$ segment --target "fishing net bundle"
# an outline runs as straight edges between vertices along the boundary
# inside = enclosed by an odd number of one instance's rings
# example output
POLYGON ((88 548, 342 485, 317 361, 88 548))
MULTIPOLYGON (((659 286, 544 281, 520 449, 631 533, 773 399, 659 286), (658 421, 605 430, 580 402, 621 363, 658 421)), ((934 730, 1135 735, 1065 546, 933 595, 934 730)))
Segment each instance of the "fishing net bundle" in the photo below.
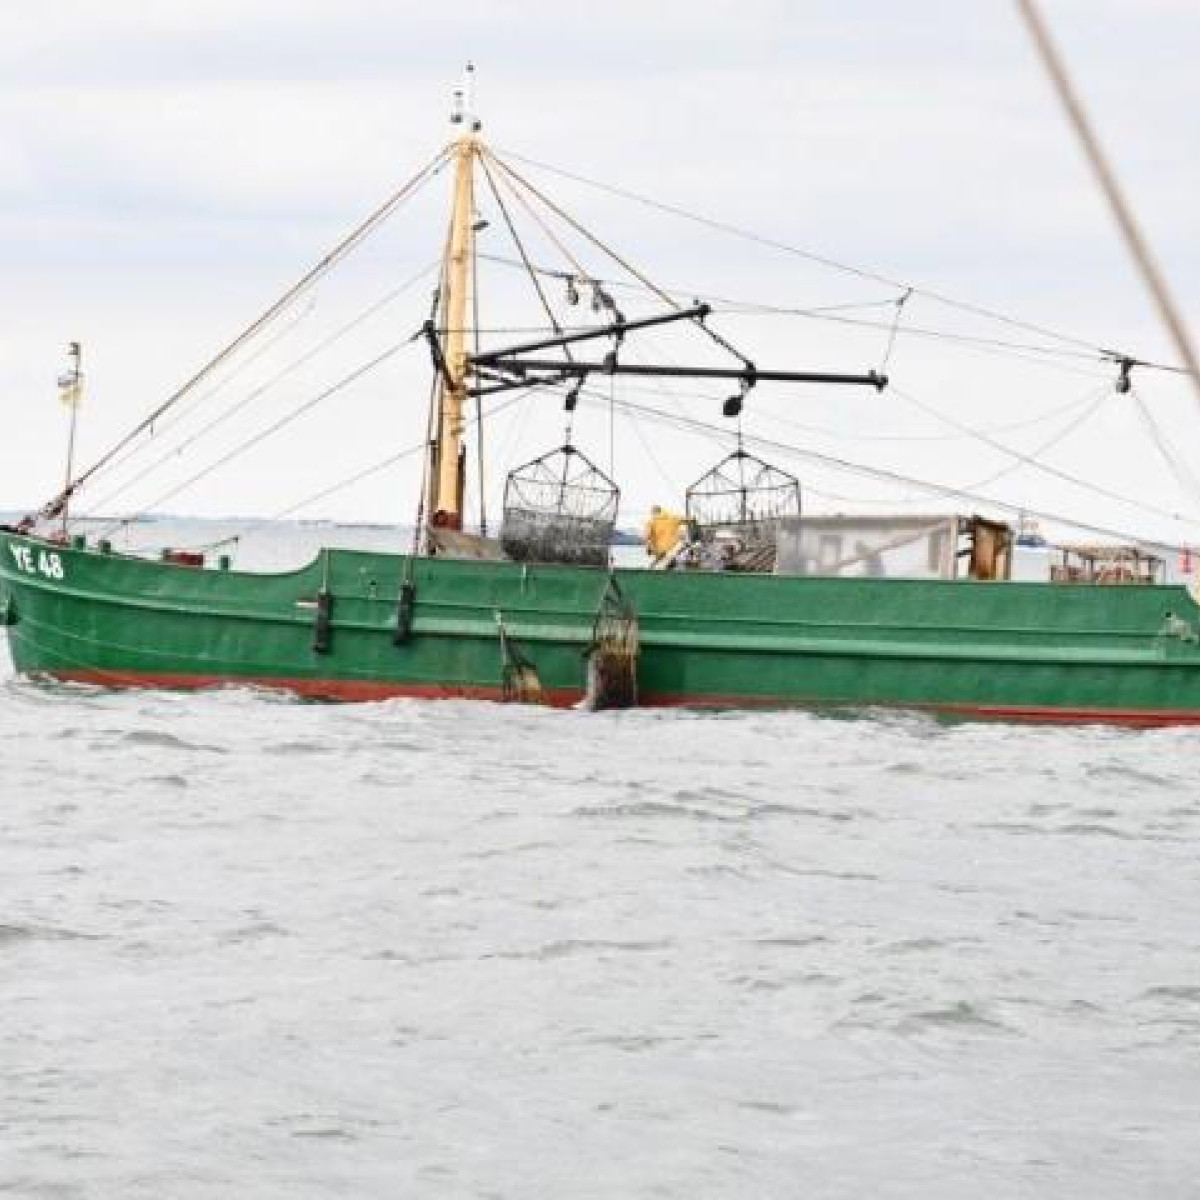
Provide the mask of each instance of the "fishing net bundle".
POLYGON ((615 483, 578 450, 569 444, 512 470, 506 482, 501 544, 506 555, 514 561, 606 566, 617 517, 620 493, 615 483))

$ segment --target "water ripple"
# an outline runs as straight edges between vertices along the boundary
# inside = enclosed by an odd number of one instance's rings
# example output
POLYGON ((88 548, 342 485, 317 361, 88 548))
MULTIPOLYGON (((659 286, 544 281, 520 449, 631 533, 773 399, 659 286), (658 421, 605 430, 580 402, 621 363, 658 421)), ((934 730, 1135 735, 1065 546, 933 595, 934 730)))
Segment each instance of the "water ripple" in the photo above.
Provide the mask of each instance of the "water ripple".
POLYGON ((16 1196, 226 1196, 249 1190, 271 1200, 358 1196, 792 1196, 800 1183, 820 1195, 1190 1197, 1200 1170, 1194 1115, 1200 1106, 1200 804, 1196 731, 1021 728, 895 714, 637 712, 596 716, 471 702, 310 705, 246 687, 183 695, 50 687, 0 679, 0 1062, 0 1189, 16 1196))

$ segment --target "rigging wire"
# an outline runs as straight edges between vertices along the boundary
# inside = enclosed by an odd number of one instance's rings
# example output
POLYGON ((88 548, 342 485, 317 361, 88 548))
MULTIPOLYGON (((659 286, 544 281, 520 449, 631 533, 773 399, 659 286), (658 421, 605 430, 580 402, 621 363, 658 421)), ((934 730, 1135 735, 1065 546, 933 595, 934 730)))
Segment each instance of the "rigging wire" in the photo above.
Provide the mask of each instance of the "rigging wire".
MULTIPOLYGON (((504 222, 525 267, 526 273, 536 293, 540 303, 556 335, 562 337, 562 329, 520 237, 488 164, 488 157, 485 151, 479 158, 491 192, 503 217, 504 222)), ((572 361, 572 355, 569 347, 565 346, 563 348, 567 361, 572 361)))
POLYGON ((670 493, 679 490, 676 482, 665 469, 637 421, 632 415, 622 410, 622 414, 638 441, 648 460, 657 472, 660 479, 670 493))
POLYGON ((1116 176, 1107 159, 1080 98, 1076 92, 1034 0, 1017 0, 1017 6, 1058 96, 1060 104, 1073 126, 1124 239, 1184 365, 1183 372, 1190 377, 1198 401, 1200 401, 1200 360, 1165 279, 1124 195, 1116 176))
POLYGON ((1136 388, 1131 388, 1130 393, 1135 403, 1136 410, 1148 435, 1158 450, 1163 460, 1181 488, 1194 501, 1200 504, 1200 481, 1186 462, 1170 445, 1164 437, 1148 406, 1136 388))
MULTIPOLYGON (((1035 456, 1019 452, 987 435, 981 433, 949 416, 911 393, 894 386, 893 393, 938 419, 1014 460, 1020 465, 1027 466, 1106 499, 1140 510, 1148 514, 1176 521, 1185 520, 1181 515, 1137 500, 1097 484, 1092 483, 1064 470, 1038 460, 1035 456)), ((1077 429, 1094 412, 1094 408, 1073 423, 1072 430, 1077 429)))
MULTIPOLYGON (((501 159, 489 150, 484 150, 485 156, 499 168, 509 180, 521 187, 619 266, 673 309, 678 309, 682 306, 666 291, 590 231, 501 159)), ((750 368, 750 361, 730 344, 728 340, 708 325, 704 319, 697 317, 693 323, 716 344, 750 368)))
MULTIPOLYGON (((1064 413, 1075 412, 1090 404, 1095 391, 1094 386, 1081 398, 1077 398, 1060 407, 1034 417, 1004 424, 985 430, 961 430, 952 434, 932 435, 846 433, 801 422, 762 410, 761 405, 756 411, 765 419, 807 434, 816 434, 837 440, 855 442, 909 442, 913 443, 955 441, 983 435, 1011 432, 1032 427, 1055 419, 1064 413)), ((659 381, 650 379, 645 387, 634 382, 625 382, 625 391, 645 394, 654 393, 669 401, 677 411, 681 411, 678 397, 659 381)), ((693 392, 696 398, 719 403, 721 398, 711 393, 693 392)), ((660 349, 657 356, 666 362, 673 363, 673 359, 660 349)), ((628 350, 635 361, 643 361, 636 351, 628 350)), ((1112 390, 1106 380, 1104 387, 1106 391, 1112 390)))
MULTIPOLYGON (((425 278, 437 263, 427 265, 388 293, 361 311, 349 321, 299 357, 286 364, 272 376, 229 405, 198 430, 176 446, 170 447, 155 460, 93 505, 93 510, 102 510, 169 461, 176 459, 198 441, 259 398, 285 378, 346 336, 425 278)), ((141 443, 135 450, 144 449, 159 442, 141 443)))
MULTIPOLYGON (((436 265, 435 260, 369 305, 339 329, 287 364, 274 376, 253 390, 252 395, 256 398, 293 370, 303 365, 379 312, 404 294, 436 265)), ((270 339, 232 373, 198 398, 164 426, 156 424, 150 431, 152 440, 133 444, 125 454, 97 473, 97 477, 102 477, 144 451, 161 442, 168 432, 174 429, 206 400, 223 390, 249 366, 275 345, 302 321, 303 315, 283 330, 280 335, 270 339)))
MULTIPOLYGON (((210 388, 192 397, 190 403, 183 403, 164 424, 156 424, 154 434, 161 438, 165 432, 173 428, 207 401, 227 388, 251 367, 282 342, 312 315, 320 302, 320 292, 307 297, 302 310, 290 321, 272 334, 262 337, 257 348, 234 359, 235 367, 210 388)), ((131 447, 131 452, 136 454, 145 443, 141 443, 131 447)))
MULTIPOLYGON (((855 431, 851 433, 797 421, 759 408, 755 409, 757 417, 808 434, 814 434, 835 440, 847 442, 914 443, 938 443, 960 441, 973 436, 965 433, 919 434, 875 434, 855 431)), ((982 429, 977 432, 995 435, 1023 430, 1054 420, 1067 413, 1077 412, 1092 402, 1096 389, 1090 387, 1085 398, 1077 398, 1062 406, 1037 416, 982 429)), ((635 391, 645 390, 627 384, 627 390, 635 391)), ((1112 391, 1105 385, 1106 395, 1112 391)))
POLYGON ((62 491, 39 511, 40 516, 48 519, 58 514, 72 495, 137 437, 152 427, 158 419, 180 402, 221 365, 232 357, 290 307, 297 298, 308 291, 370 236, 426 183, 440 172, 448 161, 449 147, 443 147, 428 163, 346 236, 298 281, 189 379, 95 462, 66 485, 62 491))
POLYGON ((529 416, 529 407, 528 402, 535 391, 551 391, 550 386, 538 384, 523 390, 517 394, 522 401, 509 424, 499 451, 499 461, 504 462, 510 460, 522 443, 529 416))
MULTIPOLYGON (((917 326, 907 325, 898 330, 897 336, 942 342, 1003 358, 1034 363, 1040 367, 1092 378, 1108 377, 1095 370, 1085 370, 1070 363, 1106 363, 1112 361, 1106 354, 1084 354, 1074 351, 1058 351, 1050 348, 917 326)), ((887 331, 892 327, 889 323, 849 317, 835 313, 761 305, 752 311, 765 315, 788 315, 851 327, 887 331)), ((749 308, 740 315, 754 315, 749 308)), ((1155 365, 1154 369, 1167 370, 1172 369, 1155 365)), ((718 312, 736 311, 719 309, 718 312)))
MULTIPOLYGON (((640 386, 635 383, 625 382, 625 389, 643 394, 654 394, 669 403, 678 412, 683 413, 682 402, 662 381, 651 376, 647 377, 646 386, 640 386)), ((706 400, 718 406, 721 402, 722 398, 709 393, 695 392, 696 398, 706 400)), ((626 352, 635 363, 646 363, 645 355, 631 348, 626 352)), ((668 355, 658 348, 656 356, 671 365, 679 365, 668 355)), ((724 445, 723 441, 718 444, 724 445)))
MULTIPOLYGON (((563 330, 543 288, 538 274, 534 269, 524 244, 520 237, 491 170, 485 153, 480 156, 481 164, 491 192, 502 215, 505 224, 525 268, 526 274, 556 335, 562 337, 563 330)), ((574 404, 568 404, 563 444, 568 447, 572 444, 574 421, 574 404)), ((567 362, 575 361, 570 347, 565 345, 561 349, 567 362)))
MULTIPOLYGON (((1039 444, 1031 453, 1031 457, 1038 458, 1064 441, 1098 413, 1116 394, 1111 388, 1106 386, 1090 394, 1085 401, 1087 410, 1077 415, 1049 437, 1039 444)), ((990 485, 1019 471, 1026 464, 1017 460, 983 478, 966 485, 971 491, 990 485)))
MULTIPOLYGON (((649 290, 635 280, 615 279, 593 275, 580 264, 529 204, 519 193, 514 191, 525 210, 576 269, 574 273, 535 264, 534 268, 539 274, 566 281, 572 279, 618 289, 641 291, 649 290)), ((729 312, 754 312, 771 307, 751 302, 737 301, 696 290, 674 285, 662 289, 672 296, 709 301, 730 306, 729 312)), ((879 300, 857 301, 814 307, 796 311, 808 313, 832 312, 873 308, 891 308, 896 302, 895 297, 889 297, 879 300)), ((480 258, 498 265, 524 269, 523 263, 502 255, 483 253, 480 258)))
POLYGON ((675 309, 681 307, 669 294, 603 242, 493 153, 485 150, 486 157, 492 162, 511 180, 519 185, 617 265, 658 297, 662 302, 675 309))
MULTIPOLYGON (((1007 447, 990 436, 952 419, 897 388, 897 393, 969 437, 979 440, 1009 457, 1109 499, 1167 519, 1180 520, 1180 515, 1145 504, 1098 486, 1007 447)), ((500 169, 513 181, 523 187, 632 275, 666 301, 676 307, 671 297, 596 238, 500 159, 494 159, 500 169)), ((917 289, 908 287, 895 303, 896 311, 888 330, 888 338, 884 353, 884 362, 890 359, 899 329, 904 306, 917 289)), ((725 339, 709 331, 717 343, 737 357, 742 357, 725 339)), ((527 271, 535 278, 528 256, 521 247, 522 260, 527 271)), ((1078 418, 1076 426, 1085 418, 1078 418)))
POLYGON ((615 478, 616 471, 615 462, 616 443, 615 432, 616 401, 615 388, 615 375, 609 375, 608 418, 608 473, 610 478, 615 478))
MULTIPOLYGON (((1131 538, 1131 535, 1048 513, 1039 513, 1024 506, 1016 506, 988 496, 977 495, 975 488, 987 485, 1024 464, 1056 476, 1077 487, 1095 492, 1105 498, 1175 521, 1186 520, 1179 515, 1137 501, 1087 482, 1038 461, 1037 457, 1053 444, 1056 444, 1089 419, 1099 406, 1109 398, 1109 392, 1090 404, 1086 412, 1074 418, 1066 430, 1059 431, 1045 446, 1028 455, 993 440, 991 433, 1004 432, 1006 427, 984 432, 959 422, 904 391, 894 389, 902 398, 924 410, 964 435, 983 442, 1016 461, 1016 465, 969 488, 952 488, 944 485, 930 484, 887 471, 748 434, 747 440, 774 447, 783 452, 853 473, 865 474, 883 482, 899 483, 948 497, 962 497, 1015 512, 1025 512, 1065 524, 1104 535, 1131 538)), ((74 481, 69 481, 64 491, 48 508, 64 500, 107 467, 115 467, 128 460, 120 457, 113 462, 114 456, 127 447, 148 428, 153 431, 155 420, 193 393, 203 379, 210 377, 224 363, 232 358, 294 305, 294 303, 400 206, 398 205, 445 166, 446 150, 443 150, 427 167, 361 225, 274 305, 133 431, 74 481)), ((1085 355, 1078 351, 1056 350, 1048 347, 1022 346, 1019 343, 1006 343, 996 339, 969 338, 936 330, 901 328, 902 308, 913 295, 1025 329, 1066 344, 1089 346, 1085 341, 910 286, 901 297, 883 303, 894 304, 897 307, 891 323, 856 320, 835 315, 835 311, 849 306, 834 306, 823 310, 806 310, 773 309, 771 306, 757 306, 745 310, 745 316, 753 312, 775 313, 838 321, 888 330, 884 361, 886 363, 891 356, 899 336, 931 336, 1005 350, 1021 349, 1046 356, 1081 358, 1097 356, 1101 360, 1112 360, 1112 352, 1090 347, 1091 354, 1085 355)), ((524 266, 540 298, 555 331, 561 334, 562 330, 537 277, 539 272, 530 261, 487 163, 492 162, 502 174, 500 175, 507 194, 516 199, 527 212, 534 213, 522 190, 523 188, 550 211, 574 229, 626 271, 630 273, 639 283, 674 308, 680 307, 670 295, 639 272, 610 248, 591 234, 522 176, 486 149, 479 155, 484 172, 522 259, 524 266)), ((229 453, 157 499, 148 508, 155 507, 211 473, 305 413, 313 406, 344 388, 398 352, 405 343, 392 346, 373 361, 360 367, 277 422, 236 447, 229 453)), ((863 272, 718 222, 569 174, 518 155, 512 156, 519 160, 704 224, 900 289, 906 286, 869 272, 863 272)), ((615 455, 615 412, 619 404, 633 424, 641 438, 633 414, 640 411, 651 419, 675 423, 678 427, 691 429, 693 432, 706 432, 711 437, 714 433, 727 436, 720 427, 616 398, 615 381, 611 380, 608 394, 598 393, 603 401, 607 403, 609 416, 610 470, 615 455)), ((1162 440, 1152 417, 1140 396, 1135 396, 1142 419, 1146 421, 1160 452, 1180 481, 1179 469, 1191 480, 1194 495, 1197 481, 1180 459, 1172 463, 1169 448, 1162 440)), ((696 322, 718 344, 744 362, 748 361, 728 341, 702 323, 696 322)), ((490 411, 497 412, 526 399, 533 390, 547 390, 548 385, 533 385, 490 411)), ((210 422, 173 453, 179 454, 225 418, 220 416, 216 422, 210 422)), ((475 419, 480 424, 480 452, 482 453, 483 407, 478 396, 475 419)), ((193 401, 194 406, 220 390, 230 381, 226 380, 193 401)), ((261 393, 270 383, 235 405, 234 412, 261 393)), ((126 517, 104 532, 128 525, 135 517, 126 517)), ((474 330, 478 349, 479 328, 477 298, 474 330)), ((1051 419, 1055 414, 1048 414, 1029 422, 1019 424, 1032 424, 1051 419)), ((122 492, 150 472, 144 472, 125 485, 122 492)), ((250 361, 255 361, 274 341, 258 351, 250 361)), ((555 240, 568 259, 574 261, 565 248, 555 240)), ((170 454, 156 461, 151 470, 171 456, 170 454)), ((306 361, 329 341, 299 361, 306 361)), ((596 389, 585 389, 586 394, 596 397, 596 389)), ((167 428, 174 428, 183 414, 167 428)), ((1179 368, 1165 367, 1160 369, 1179 371, 1179 368)), ((405 455, 392 456, 390 462, 405 455)), ((580 277, 588 277, 581 269, 580 277)), ((231 415, 230 410, 225 410, 225 416, 231 415)), ((1043 363, 1042 365, 1053 366, 1053 363, 1043 363)), ((241 370, 250 364, 243 363, 241 370)), ((733 315, 736 310, 726 310, 733 315)), ((486 520, 481 509, 481 519, 486 520)), ((428 440, 422 446, 428 445, 428 440)))
MULTIPOLYGON (((903 488, 914 489, 947 499, 966 500, 1017 515, 1023 514, 1102 536, 1164 549, 1174 549, 1171 543, 1049 511, 1007 501, 967 489, 920 480, 889 469, 875 467, 758 435, 748 434, 744 440, 765 450, 808 461, 835 471, 851 474, 903 488)), ((693 418, 686 418, 646 405, 620 400, 618 404, 641 416, 694 433, 727 433, 721 427, 693 418)), ((606 404, 606 397, 589 389, 582 393, 591 403, 606 404)))
POLYGON ((129 525, 141 515, 156 508, 235 459, 264 440, 307 413, 324 401, 335 395, 380 366, 416 340, 415 337, 393 345, 366 363, 360 366, 283 416, 264 429, 259 431, 201 470, 157 497, 136 513, 128 514, 102 530, 100 536, 105 536, 129 525))
MULTIPOLYGON (((743 440, 776 452, 790 455, 840 471, 946 498, 961 499, 992 506, 1016 515, 1030 515, 1084 531, 1165 548, 1167 543, 1145 538, 1141 535, 1014 503, 980 493, 975 485, 959 487, 931 483, 881 468, 877 468, 757 435, 746 434, 743 440)), ((607 393, 595 388, 583 388, 581 394, 590 403, 606 410, 612 401, 631 418, 637 415, 724 442, 733 436, 721 426, 622 399, 611 401, 607 393)), ((852 498, 821 490, 806 484, 806 489, 816 495, 840 501, 848 501, 852 498)), ((1079 425, 1078 420, 1046 444, 1046 449, 1079 425)), ((1107 392, 1094 401, 1085 418, 1113 393, 1107 392)), ((542 384, 532 386, 531 391, 554 392, 554 385, 542 384)), ((1173 521, 1195 524, 1178 514, 1161 513, 1173 521)), ((1125 497, 1119 497, 1123 503, 1137 504, 1125 497)))
MULTIPOLYGON (((411 445, 339 481, 305 497, 276 512, 266 519, 270 521, 283 520, 324 499, 343 491, 401 461, 415 456, 428 449, 429 441, 428 435, 425 440, 411 445)), ((487 417, 497 416, 506 409, 527 398, 527 391, 519 391, 492 405, 486 412, 487 417)), ((474 415, 468 418, 468 423, 476 423, 480 418, 474 415)))
MULTIPOLYGON (((803 432, 845 441, 860 441, 929 443, 960 440, 974 435, 964 433, 944 434, 875 434, 857 431, 850 433, 797 421, 770 413, 760 413, 764 417, 803 432)), ((1095 389, 1090 388, 1083 399, 1076 399, 1039 415, 991 427, 980 432, 998 434, 1025 429, 1054 419, 1087 403, 1095 389)), ((623 383, 624 390, 644 394, 657 394, 678 407, 678 397, 658 380, 651 378, 644 383, 628 380, 623 383)), ((719 403, 722 398, 713 393, 693 390, 690 394, 695 398, 719 403)), ((636 362, 644 362, 646 358, 630 345, 622 352, 636 362)), ((655 356, 672 365, 679 365, 678 361, 662 350, 660 344, 655 356)), ((1084 377, 1104 381, 1108 387, 1109 374, 1100 375, 1092 372, 1083 372, 1084 377)), ((647 332, 642 335, 647 342, 653 342, 655 334, 647 332)), ((1038 364, 1051 367, 1055 364, 1038 364)), ((877 328, 888 328, 881 324, 877 328)))
MULTIPOLYGON (((404 460, 415 457, 428 449, 430 438, 428 432, 425 440, 415 443, 310 494, 265 517, 257 518, 238 529, 232 534, 210 543, 189 548, 208 550, 239 542, 242 536, 255 525, 285 520, 312 505, 333 495, 338 494, 404 460)), ((491 407, 486 414, 490 417, 496 415, 517 402, 526 398, 526 393, 522 392, 509 397, 491 407)), ((128 553, 137 553, 160 549, 157 544, 130 549, 128 553)), ((472 422, 478 418, 471 417, 472 422)))
MULTIPOLYGON (((903 291, 910 290, 916 295, 935 303, 1071 345, 1094 351, 1104 357, 1113 357, 1113 352, 1077 336, 1065 333, 970 302, 958 300, 943 293, 895 280, 878 272, 869 271, 739 227, 731 223, 701 215, 674 204, 658 201, 638 193, 593 179, 505 149, 505 156, 531 167, 731 236, 786 253, 836 271, 903 291)), ((1159 369, 1179 372, 1181 368, 1161 365, 1159 369)))
POLYGON ((310 315, 316 305, 316 298, 310 298, 309 302, 298 316, 272 336, 265 339, 255 351, 242 359, 235 369, 209 389, 194 397, 191 403, 175 414, 175 419, 167 422, 165 427, 156 425, 151 431, 151 440, 133 443, 121 454, 95 473, 89 482, 93 484, 100 478, 107 476, 161 440, 163 436, 200 408, 206 401, 219 394, 250 367, 283 340, 310 315))
MULTIPOLYGON (((576 280, 594 285, 634 287, 638 285, 599 279, 587 270, 520 190, 510 185, 510 194, 515 197, 524 211, 537 226, 544 236, 573 268, 573 273, 537 267, 533 267, 538 273, 570 282, 576 280)), ((491 256, 493 261, 526 269, 531 269, 525 261, 518 262, 498 256, 491 256)))
MULTIPOLYGON (((894 298, 832 305, 799 307, 733 299, 701 291, 674 286, 662 289, 677 300, 699 300, 712 304, 714 314, 733 316, 787 316, 889 332, 895 327, 896 321, 876 321, 842 315, 851 311, 893 307, 898 301, 894 298)), ((913 337, 955 344, 1019 361, 1030 361, 1044 367, 1100 378, 1100 374, 1069 368, 1066 362, 1110 363, 1113 356, 1106 352, 1092 350, 1088 352, 962 333, 945 329, 905 325, 897 331, 897 337, 913 337)), ((596 282, 608 287, 635 290, 650 290, 633 281, 594 278, 596 282)), ((499 255, 480 255, 485 259, 511 268, 523 265, 499 255)), ((534 267, 543 275, 558 278, 567 277, 567 273, 544 267, 534 267)), ((1175 370, 1155 363, 1140 363, 1155 370, 1175 370)))
POLYGON ((414 457, 427 449, 427 441, 423 440, 389 456, 345 478, 325 487, 278 511, 265 519, 272 522, 283 520, 322 500, 339 493, 403 460, 414 457))

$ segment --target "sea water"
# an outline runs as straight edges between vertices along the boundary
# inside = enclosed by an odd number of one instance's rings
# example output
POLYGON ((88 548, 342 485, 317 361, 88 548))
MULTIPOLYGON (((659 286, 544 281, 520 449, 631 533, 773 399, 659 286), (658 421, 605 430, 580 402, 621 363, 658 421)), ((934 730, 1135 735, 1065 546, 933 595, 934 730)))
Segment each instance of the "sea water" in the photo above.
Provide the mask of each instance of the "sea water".
POLYGON ((1014 727, 895 713, 582 713, 453 701, 321 706, 239 687, 193 695, 36 684, 15 679, 0 648, 0 1195, 67 1198, 588 1197, 1196 1197, 1200 1185, 1200 732, 1014 727))

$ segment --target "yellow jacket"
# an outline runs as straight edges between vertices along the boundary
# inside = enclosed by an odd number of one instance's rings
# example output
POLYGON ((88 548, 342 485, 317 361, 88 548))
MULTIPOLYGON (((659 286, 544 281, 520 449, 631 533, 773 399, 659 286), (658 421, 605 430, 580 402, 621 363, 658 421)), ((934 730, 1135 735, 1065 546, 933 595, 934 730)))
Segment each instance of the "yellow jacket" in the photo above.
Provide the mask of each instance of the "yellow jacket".
POLYGON ((685 518, 665 510, 661 510, 652 515, 645 526, 644 532, 647 554, 655 558, 661 557, 673 548, 677 543, 680 529, 685 523, 685 518))

